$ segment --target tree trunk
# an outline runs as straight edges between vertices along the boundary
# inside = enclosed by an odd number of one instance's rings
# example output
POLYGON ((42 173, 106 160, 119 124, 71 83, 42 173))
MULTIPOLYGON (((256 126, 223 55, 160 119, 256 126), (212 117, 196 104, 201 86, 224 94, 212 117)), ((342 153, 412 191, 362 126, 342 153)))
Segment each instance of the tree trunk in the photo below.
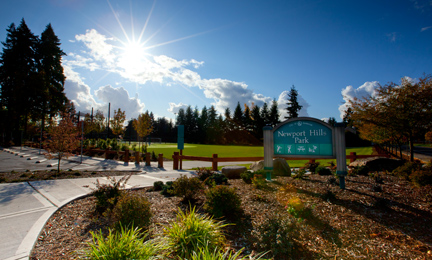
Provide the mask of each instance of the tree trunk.
POLYGON ((409 141, 410 157, 410 162, 414 162, 414 149, 413 151, 414 147, 413 139, 411 136, 409 141))

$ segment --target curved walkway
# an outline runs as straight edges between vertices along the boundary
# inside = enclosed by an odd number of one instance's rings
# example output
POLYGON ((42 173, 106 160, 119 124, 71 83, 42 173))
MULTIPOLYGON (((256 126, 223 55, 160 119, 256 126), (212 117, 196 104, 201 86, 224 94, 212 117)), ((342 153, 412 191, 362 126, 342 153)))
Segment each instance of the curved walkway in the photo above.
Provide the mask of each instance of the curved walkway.
MULTIPOLYGON (((55 211, 72 200, 88 195, 95 186, 96 180, 102 183, 108 183, 107 177, 91 178, 68 179, 36 181, 16 183, 0 183, 0 260, 6 260, 29 259, 29 255, 45 223, 55 211)), ((172 170, 172 162, 164 162, 165 169, 158 169, 156 164, 147 167, 140 165, 130 164, 126 165, 122 162, 89 157, 84 157, 81 164, 81 157, 75 156, 61 162, 61 169, 67 169, 97 171, 111 170, 124 171, 138 171, 139 173, 131 177, 125 188, 135 188, 152 186, 155 181, 167 181, 174 180, 182 175, 192 175, 194 171, 180 170, 172 170)), ((46 160, 43 155, 38 149, 15 147, 8 149, 0 149, 0 172, 35 170, 46 169, 50 167, 56 167, 57 160, 46 160)), ((183 161, 183 168, 206 167, 212 167, 210 162, 183 161)))

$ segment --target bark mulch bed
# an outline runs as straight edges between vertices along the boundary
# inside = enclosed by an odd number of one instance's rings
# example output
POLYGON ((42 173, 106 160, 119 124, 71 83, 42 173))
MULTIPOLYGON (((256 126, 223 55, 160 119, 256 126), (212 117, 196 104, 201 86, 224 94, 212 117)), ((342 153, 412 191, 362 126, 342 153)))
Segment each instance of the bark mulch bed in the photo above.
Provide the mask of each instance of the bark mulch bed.
MULTIPOLYGON (((274 259, 432 259, 432 190, 430 186, 419 188, 413 187, 405 180, 390 175, 382 175, 381 183, 376 183, 375 179, 368 176, 347 176, 346 181, 346 190, 341 190, 330 176, 311 175, 306 179, 296 179, 289 177, 279 177, 266 188, 257 189, 241 180, 230 180, 229 185, 235 187, 242 200, 243 216, 235 225, 226 230, 230 245, 234 249, 245 247, 245 252, 249 253, 258 251, 262 228, 267 220, 284 218, 290 221, 294 228, 290 233, 292 244, 284 246, 292 248, 292 254, 274 259), (296 217, 287 211, 286 202, 295 200, 300 201, 304 212, 296 217)), ((72 202, 57 211, 48 221, 40 234, 29 259, 74 259, 78 257, 76 252, 82 250, 91 239, 90 231, 107 230, 108 220, 95 214, 95 198, 90 196, 72 202)), ((163 196, 158 192, 151 192, 147 189, 132 191, 143 193, 152 203, 153 221, 153 235, 161 234, 161 225, 167 225, 174 221, 178 208, 186 209, 188 206, 181 203, 180 198, 163 196)), ((201 213, 204 198, 202 194, 195 203, 201 213)))

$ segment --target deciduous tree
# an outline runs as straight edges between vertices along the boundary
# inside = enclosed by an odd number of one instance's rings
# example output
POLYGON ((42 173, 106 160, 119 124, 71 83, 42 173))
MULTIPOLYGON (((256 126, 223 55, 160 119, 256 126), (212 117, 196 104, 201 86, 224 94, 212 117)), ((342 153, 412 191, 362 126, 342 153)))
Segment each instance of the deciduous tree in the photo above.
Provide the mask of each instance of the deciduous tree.
POLYGON ((111 129, 114 135, 119 136, 119 135, 123 135, 124 131, 124 123, 126 119, 126 115, 124 110, 123 112, 119 107, 117 111, 114 111, 114 117, 110 120, 111 122, 111 129))
POLYGON ((426 76, 415 83, 403 77, 400 85, 390 83, 384 86, 379 86, 374 96, 369 95, 360 99, 354 99, 350 101, 348 105, 352 110, 351 119, 355 127, 358 128, 363 137, 376 142, 382 143, 390 139, 399 139, 404 138, 409 142, 410 152, 410 160, 414 161, 413 145, 415 137, 424 132, 432 126, 432 81, 430 76, 426 76))

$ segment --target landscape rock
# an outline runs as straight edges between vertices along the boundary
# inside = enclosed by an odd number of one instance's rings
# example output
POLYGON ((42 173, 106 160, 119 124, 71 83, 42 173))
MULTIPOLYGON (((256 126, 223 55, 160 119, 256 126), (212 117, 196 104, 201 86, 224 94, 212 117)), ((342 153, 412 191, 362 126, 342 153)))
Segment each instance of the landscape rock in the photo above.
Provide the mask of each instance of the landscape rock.
POLYGON ((226 166, 222 168, 221 172, 229 179, 240 179, 240 174, 248 170, 247 169, 245 166, 226 166))
POLYGON ((367 166, 370 172, 371 171, 392 171, 400 166, 404 164, 404 160, 385 158, 387 157, 373 157, 369 158, 359 159, 349 164, 349 167, 358 167, 367 166))
MULTIPOLYGON (((291 170, 289 165, 285 159, 279 158, 275 158, 273 161, 273 174, 276 176, 291 176, 291 170)), ((250 165, 250 170, 255 171, 263 170, 264 168, 264 162, 263 160, 255 162, 250 165)))
POLYGON ((275 158, 273 161, 273 172, 275 176, 291 176, 291 170, 289 165, 285 159, 279 158, 275 158))
POLYGON ((264 168, 264 162, 262 159, 261 161, 253 162, 250 166, 250 170, 252 171, 256 171, 263 170, 264 168))

